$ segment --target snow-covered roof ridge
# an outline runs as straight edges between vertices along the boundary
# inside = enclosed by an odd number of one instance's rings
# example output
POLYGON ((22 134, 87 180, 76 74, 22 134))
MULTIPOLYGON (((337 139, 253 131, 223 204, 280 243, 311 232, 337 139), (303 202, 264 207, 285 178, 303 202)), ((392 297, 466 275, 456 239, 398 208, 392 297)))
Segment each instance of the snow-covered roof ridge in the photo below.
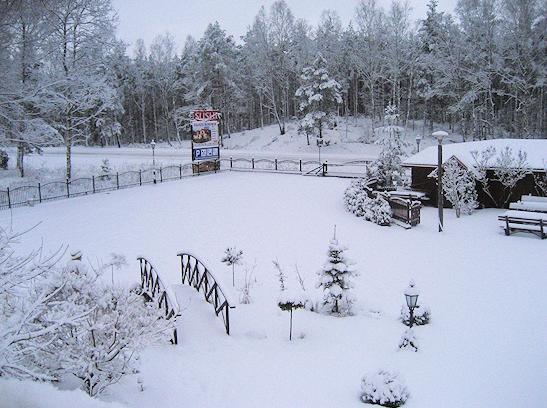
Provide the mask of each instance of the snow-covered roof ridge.
MULTIPOLYGON (((480 152, 490 147, 494 147, 497 153, 509 147, 516 156, 519 150, 526 153, 528 166, 529 170, 536 170, 540 171, 544 170, 547 163, 547 139, 491 139, 489 140, 443 144, 443 163, 454 156, 469 168, 475 166, 475 161, 472 155, 473 150, 480 152)), ((437 165, 437 146, 431 146, 414 155, 409 157, 403 162, 403 166, 416 166, 433 167, 437 165)))

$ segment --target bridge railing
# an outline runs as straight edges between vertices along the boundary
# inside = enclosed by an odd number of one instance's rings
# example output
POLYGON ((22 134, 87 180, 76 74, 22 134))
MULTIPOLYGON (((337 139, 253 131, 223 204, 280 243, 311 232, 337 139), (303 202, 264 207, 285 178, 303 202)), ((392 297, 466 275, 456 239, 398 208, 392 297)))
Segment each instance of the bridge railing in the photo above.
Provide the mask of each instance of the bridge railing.
POLYGON ((216 315, 221 317, 225 327, 226 333, 230 335, 230 323, 229 312, 231 308, 235 308, 227 296, 222 290, 214 276, 208 268, 198 259, 190 253, 181 252, 177 255, 180 257, 182 283, 192 286, 199 292, 200 290, 204 295, 205 299, 208 303, 212 304, 216 315))
MULTIPOLYGON (((180 308, 174 294, 167 283, 163 281, 159 273, 145 257, 139 257, 136 259, 140 262, 141 284, 141 293, 148 301, 152 301, 156 303, 158 308, 164 311, 166 319, 175 319, 180 316, 180 308)), ((178 344, 177 331, 175 327, 171 341, 174 344, 178 344)))

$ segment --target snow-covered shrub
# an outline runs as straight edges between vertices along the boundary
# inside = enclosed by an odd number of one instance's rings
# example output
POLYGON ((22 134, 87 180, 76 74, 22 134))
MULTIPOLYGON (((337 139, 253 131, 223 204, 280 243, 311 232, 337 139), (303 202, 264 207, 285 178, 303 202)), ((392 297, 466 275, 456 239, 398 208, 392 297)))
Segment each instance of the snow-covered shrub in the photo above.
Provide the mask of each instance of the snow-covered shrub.
POLYGON ((391 222, 391 208, 388 202, 381 195, 377 194, 375 198, 369 199, 365 202, 365 213, 364 217, 368 220, 382 226, 389 226, 391 222))
POLYGON ((359 217, 363 217, 365 214, 365 204, 369 198, 369 193, 371 190, 367 185, 367 180, 362 178, 352 181, 344 193, 344 202, 347 210, 352 213, 359 217))
POLYGON ((397 374, 386 370, 381 370, 364 376, 361 385, 361 400, 366 403, 377 404, 386 407, 394 408, 402 406, 407 400, 409 396, 409 392, 406 387, 399 378, 397 374))
POLYGON ((82 388, 91 396, 97 395, 110 385, 117 382, 123 375, 133 373, 137 367, 135 358, 146 345, 168 341, 172 332, 174 321, 163 319, 163 313, 151 302, 147 302, 135 291, 129 291, 125 288, 105 284, 99 280, 103 270, 90 268, 80 261, 70 261, 65 268, 54 271, 44 286, 57 290, 53 299, 66 304, 61 307, 54 305, 47 310, 41 318, 45 321, 54 320, 68 307, 76 314, 85 314, 85 319, 70 327, 64 327, 59 330, 60 346, 56 353, 63 372, 71 373, 82 381, 82 388))
POLYGON ((469 171, 453 156, 443 165, 442 180, 443 193, 448 201, 453 205, 458 219, 463 211, 464 214, 471 214, 474 209, 478 207, 476 184, 473 174, 469 171))
POLYGON ((419 348, 418 342, 414 332, 412 328, 407 328, 403 333, 399 341, 398 347, 402 350, 408 349, 417 352, 419 348))
POLYGON ((113 173, 113 170, 111 166, 108 158, 104 158, 101 163, 99 167, 99 177, 102 179, 109 180, 110 176, 109 175, 113 173))
MULTIPOLYGON (((421 305, 414 308, 414 325, 425 325, 429 323, 431 318, 431 313, 430 308, 426 306, 421 305)), ((403 305, 401 308, 400 319, 405 326, 410 326, 410 312, 407 306, 403 305)))
POLYGON ((328 258, 321 270, 317 272, 318 278, 317 287, 323 289, 323 309, 329 313, 343 316, 351 314, 352 310, 352 306, 355 300, 350 291, 353 287, 351 279, 359 274, 354 270, 353 264, 346 256, 345 251, 347 248, 340 244, 335 237, 330 242, 327 254, 328 258))
POLYGON ((368 185, 369 181, 365 179, 357 179, 352 181, 344 193, 344 202, 347 210, 359 217, 363 217, 367 220, 383 226, 390 225, 391 221, 391 209, 388 202, 380 194, 373 192, 368 185))
POLYGON ((254 272, 256 268, 256 263, 250 268, 246 267, 245 270, 244 281, 243 286, 238 290, 241 292, 240 301, 241 304, 248 304, 252 303, 251 290, 254 283, 253 278, 254 280, 254 272))
POLYGON ((0 228, 0 376, 48 381, 57 380, 61 374, 73 374, 82 380, 82 387, 90 395, 96 395, 109 385, 119 380, 124 374, 133 372, 135 359, 140 349, 148 344, 169 339, 173 329, 173 321, 164 319, 163 314, 155 305, 145 303, 142 297, 124 288, 104 284, 100 279, 103 268, 89 268, 81 262, 77 256, 63 268, 57 265, 58 257, 42 258, 38 250, 23 258, 14 257, 11 245, 16 237, 7 234, 0 228))
POLYGON ((0 150, 0 169, 2 169, 7 170, 8 168, 9 154, 8 156, 7 152, 1 149, 0 150))
POLYGON ((235 286, 235 265, 240 264, 243 257, 243 251, 239 250, 235 247, 228 247, 225 251, 224 257, 220 260, 228 266, 232 266, 232 270, 233 286, 235 286))

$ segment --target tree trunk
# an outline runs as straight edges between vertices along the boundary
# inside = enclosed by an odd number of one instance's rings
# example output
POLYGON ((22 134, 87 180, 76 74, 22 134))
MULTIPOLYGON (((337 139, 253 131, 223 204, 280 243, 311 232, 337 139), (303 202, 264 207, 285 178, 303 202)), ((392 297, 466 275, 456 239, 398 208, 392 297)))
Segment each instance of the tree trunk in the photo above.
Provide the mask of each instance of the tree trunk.
POLYGON ((17 149, 17 162, 16 166, 19 171, 20 177, 24 177, 24 152, 25 146, 23 142, 18 142, 17 149))
POLYGON ((143 136, 143 143, 146 144, 147 142, 146 126, 145 111, 145 101, 144 94, 142 94, 141 97, 141 117, 143 136))
POLYGON ((70 180, 71 178, 71 149, 72 145, 71 141, 69 137, 68 136, 65 140, 66 152, 66 178, 70 180))

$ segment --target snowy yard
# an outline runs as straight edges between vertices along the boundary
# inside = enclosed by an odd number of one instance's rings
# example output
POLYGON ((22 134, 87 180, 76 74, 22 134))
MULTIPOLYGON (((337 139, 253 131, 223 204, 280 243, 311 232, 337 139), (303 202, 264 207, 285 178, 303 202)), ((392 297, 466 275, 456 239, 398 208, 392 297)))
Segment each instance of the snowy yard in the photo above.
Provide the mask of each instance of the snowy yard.
MULTIPOLYGON (((384 367, 399 371, 411 394, 405 408, 464 407, 537 407, 546 405, 547 355, 545 242, 531 235, 504 236, 496 219, 502 210, 483 210, 457 220, 450 209, 445 216, 445 233, 437 233, 436 208, 422 209, 422 222, 417 228, 381 227, 357 218, 344 209, 342 196, 348 180, 269 174, 224 173, 55 202, 0 213, 0 223, 20 231, 36 225, 25 237, 23 251, 44 244, 49 251, 65 245, 82 250, 91 262, 112 252, 125 254, 130 264, 114 277, 118 283, 135 283, 140 276, 136 256, 143 255, 174 284, 180 284, 179 251, 191 251, 207 264, 235 300, 241 294, 231 286, 231 269, 219 262, 226 247, 234 245, 243 250, 247 268, 256 265, 251 305, 239 305, 231 311, 231 336, 225 335, 222 323, 192 287, 175 287, 182 310, 178 346, 159 346, 144 352, 140 374, 146 391, 139 393, 135 376, 127 376, 100 398, 134 407, 178 407, 359 407, 360 380, 364 374, 384 367), (357 313, 351 317, 337 318, 300 310, 295 312, 293 342, 288 341, 289 316, 275 305, 279 289, 272 262, 277 258, 289 274, 289 285, 298 285, 293 265, 297 264, 311 298, 320 299, 315 273, 326 260, 326 251, 336 223, 339 241, 349 247, 348 254, 361 274, 356 280, 357 313), (404 299, 403 292, 412 277, 421 291, 418 303, 432 308, 432 323, 414 328, 421 346, 420 352, 398 351, 397 343, 405 327, 397 318, 404 299)), ((236 286, 242 286, 244 265, 236 268, 236 286)))

